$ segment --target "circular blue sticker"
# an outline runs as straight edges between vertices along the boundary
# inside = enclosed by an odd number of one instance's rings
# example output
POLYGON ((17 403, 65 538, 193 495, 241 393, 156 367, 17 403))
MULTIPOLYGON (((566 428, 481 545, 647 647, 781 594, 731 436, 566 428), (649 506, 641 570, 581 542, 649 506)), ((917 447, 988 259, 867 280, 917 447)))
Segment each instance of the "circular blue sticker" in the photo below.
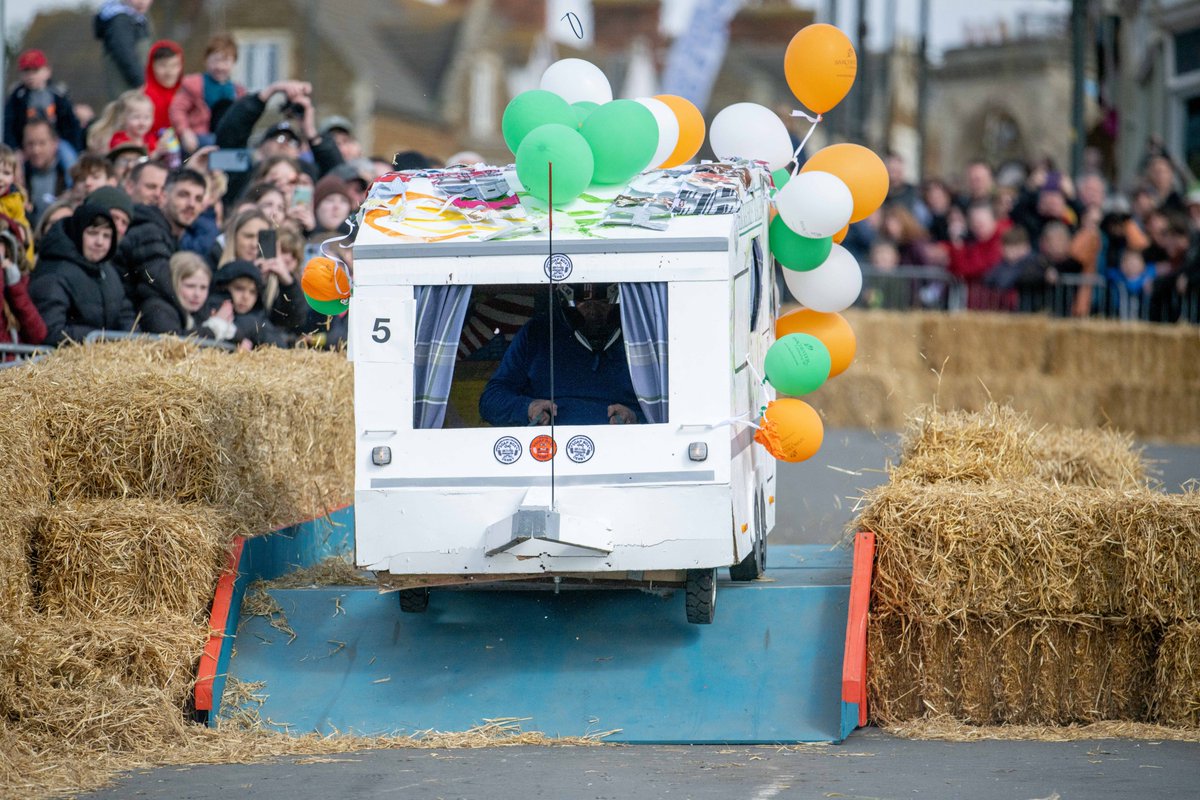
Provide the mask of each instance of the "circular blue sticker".
POLYGON ((560 253, 556 253, 549 256, 544 263, 544 271, 547 277, 553 281, 557 282, 566 280, 571 274, 573 270, 573 264, 569 256, 560 253))
POLYGON ((521 457, 523 450, 522 446, 519 440, 510 436, 505 436, 496 441, 493 448, 493 452, 496 459, 503 464, 511 464, 516 462, 521 457))
POLYGON ((577 435, 568 440, 565 446, 565 451, 569 459, 574 462, 582 464, 590 460, 595 452, 595 447, 593 442, 589 437, 582 435, 577 435))

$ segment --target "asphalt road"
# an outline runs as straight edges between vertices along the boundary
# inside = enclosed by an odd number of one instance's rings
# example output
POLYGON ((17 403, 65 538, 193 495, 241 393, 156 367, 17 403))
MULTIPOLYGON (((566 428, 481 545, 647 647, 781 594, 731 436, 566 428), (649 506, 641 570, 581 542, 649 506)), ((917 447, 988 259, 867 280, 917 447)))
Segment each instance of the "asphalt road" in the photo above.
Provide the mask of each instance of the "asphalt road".
POLYGON ((676 798, 698 800, 797 798, 895 799, 920 797, 982 800, 1194 798, 1200 767, 1200 743, 1111 741, 950 743, 907 741, 866 729, 839 746, 759 747, 608 746, 592 748, 502 747, 478 750, 404 750, 359 752, 320 760, 288 758, 265 764, 169 768, 134 774, 113 788, 88 795, 93 798, 155 798, 179 800, 350 798, 484 798, 488 800, 676 798))

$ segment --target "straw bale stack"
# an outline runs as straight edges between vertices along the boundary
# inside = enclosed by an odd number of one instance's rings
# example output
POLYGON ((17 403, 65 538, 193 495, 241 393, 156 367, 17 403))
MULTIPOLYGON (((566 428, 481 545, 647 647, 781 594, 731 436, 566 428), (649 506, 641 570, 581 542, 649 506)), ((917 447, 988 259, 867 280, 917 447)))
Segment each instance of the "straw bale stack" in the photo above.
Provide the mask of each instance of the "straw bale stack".
POLYGON ((21 368, 0 369, 0 410, 0 481, 0 503, 17 508, 33 503, 45 503, 49 497, 49 481, 46 456, 49 441, 45 430, 40 424, 38 401, 21 368))
POLYGON ((1200 492, 1193 491, 1181 494, 1166 494, 1144 491, 1121 494, 1100 510, 1102 528, 1115 532, 1123 543, 1125 571, 1125 592, 1129 597, 1130 614, 1158 622, 1169 622, 1200 619, 1200 492))
POLYGON ((1131 386, 1143 385, 1166 385, 1193 382, 1200 378, 1200 372, 1194 364, 1194 355, 1200 345, 1200 330, 1194 326, 1171 326, 1158 324, 1092 320, 1084 324, 1056 324, 1046 330, 1046 344, 1049 355, 1046 362, 1046 374, 1067 378, 1078 383, 1092 383, 1101 375, 1109 381, 1131 386))
POLYGON ((1154 667, 1152 656, 1155 636, 1152 626, 1126 621, 1074 620, 982 615, 932 622, 915 622, 896 614, 872 614, 869 630, 871 715, 881 724, 894 724, 927 714, 945 714, 973 725, 1014 724, 1064 725, 1110 719, 1143 719, 1154 667))
POLYGON ((1196 442, 1200 434, 1200 382, 1189 384, 1182 381, 1172 381, 1167 383, 1151 384, 1114 385, 1107 388, 1097 400, 1101 413, 1108 419, 1119 421, 1122 428, 1141 438, 1181 442, 1196 442))
POLYGON ((120 749, 141 748, 170 731, 184 729, 181 709, 194 682, 194 668, 207 636, 206 626, 172 615, 149 615, 139 619, 108 619, 74 620, 33 617, 0 626, 0 718, 19 726, 22 734, 34 739, 48 735, 73 744, 95 741, 120 749))
POLYGON ((1040 315, 991 314, 987 313, 953 314, 921 314, 921 350, 932 369, 955 375, 970 376, 1029 374, 1041 372, 1047 358, 1045 344, 1050 319, 1040 315))
POLYGON ((901 462, 890 471, 892 481, 927 484, 944 481, 984 482, 1002 479, 1020 480, 1030 477, 1037 468, 1034 440, 1037 434, 1027 417, 1006 406, 988 404, 982 412, 942 411, 933 406, 922 407, 912 413, 902 439, 901 462))
POLYGON ((1195 729, 1200 727, 1200 618, 1171 625, 1164 636, 1158 652, 1153 700, 1153 718, 1162 724, 1195 729))
POLYGON ((1136 446, 1130 434, 1108 429, 1093 428, 1086 429, 1049 426, 1039 432, 1035 442, 1036 476, 1048 483, 1066 485, 1104 487, 1123 491, 1146 487, 1148 483, 1147 467, 1142 448, 1136 446))
POLYGON ((0 505, 0 621, 10 620, 24 613, 30 608, 32 600, 30 554, 31 543, 40 519, 40 512, 0 505))
POLYGON ((65 500, 48 509, 38 524, 33 543, 38 556, 35 577, 38 588, 37 605, 47 613, 75 618, 133 618, 147 614, 172 613, 198 622, 204 621, 231 536, 230 518, 211 507, 132 498, 116 500, 65 500))

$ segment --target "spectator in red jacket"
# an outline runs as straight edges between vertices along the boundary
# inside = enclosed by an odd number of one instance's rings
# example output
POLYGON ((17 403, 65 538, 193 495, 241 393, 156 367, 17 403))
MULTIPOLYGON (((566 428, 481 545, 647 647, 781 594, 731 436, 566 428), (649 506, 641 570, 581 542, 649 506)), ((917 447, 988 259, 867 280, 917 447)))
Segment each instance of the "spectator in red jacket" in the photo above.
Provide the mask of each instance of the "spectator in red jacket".
POLYGON ((151 130, 158 136, 166 128, 171 127, 169 116, 169 108, 180 85, 183 68, 183 57, 181 45, 171 40, 160 40, 151 45, 149 58, 146 68, 143 91, 150 99, 154 107, 154 112, 151 130))
POLYGON ((47 327, 29 295, 28 290, 30 280, 25 259, 25 248, 21 240, 25 231, 13 220, 5 216, 0 216, 0 262, 2 266, 2 291, 0 297, 0 343, 43 344, 47 334, 47 327))
POLYGON ((969 204, 965 226, 961 223, 955 223, 950 232, 951 239, 947 246, 949 271, 955 276, 965 281, 968 287, 968 307, 984 309, 992 306, 990 291, 983 287, 984 277, 1003 261, 1003 251, 1002 236, 1012 226, 1009 220, 997 220, 991 201, 977 200, 969 204))
POLYGON ((190 153, 202 146, 215 143, 213 132, 223 110, 243 96, 246 89, 230 79, 238 57, 237 43, 228 33, 219 33, 210 38, 205 51, 204 72, 186 75, 180 83, 170 107, 170 122, 180 138, 184 151, 190 153))

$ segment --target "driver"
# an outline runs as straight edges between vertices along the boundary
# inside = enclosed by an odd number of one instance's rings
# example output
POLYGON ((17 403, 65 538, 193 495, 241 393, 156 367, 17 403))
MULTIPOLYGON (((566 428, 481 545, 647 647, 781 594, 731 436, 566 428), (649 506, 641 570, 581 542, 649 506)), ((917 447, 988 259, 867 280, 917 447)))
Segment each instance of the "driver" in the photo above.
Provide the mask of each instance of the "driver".
POLYGON ((632 384, 620 327, 619 288, 615 283, 560 284, 556 291, 557 301, 550 314, 535 316, 518 331, 480 397, 479 408, 482 419, 495 426, 544 425, 551 423, 566 425, 625 424, 645 423, 632 384), (554 402, 551 401, 551 324, 553 328, 554 402))

